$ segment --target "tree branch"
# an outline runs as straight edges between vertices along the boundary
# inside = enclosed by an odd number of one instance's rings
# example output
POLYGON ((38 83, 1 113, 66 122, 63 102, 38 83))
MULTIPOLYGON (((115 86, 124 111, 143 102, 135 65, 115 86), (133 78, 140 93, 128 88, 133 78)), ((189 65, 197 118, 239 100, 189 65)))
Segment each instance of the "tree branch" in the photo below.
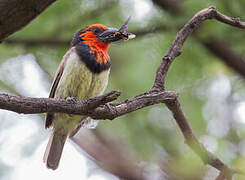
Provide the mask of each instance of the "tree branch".
POLYGON ((54 0, 44 0, 40 1, 32 0, 1 0, 0 3, 0 42, 5 38, 12 34, 26 25, 33 19, 41 13, 49 6, 54 2, 56 1, 54 0))
POLYGON ((24 97, 5 94, 0 94, 0 109, 3 109, 12 111, 17 113, 32 114, 48 112, 62 112, 70 114, 77 114, 84 115, 88 113, 88 111, 108 102, 110 102, 116 99, 120 96, 120 92, 116 91, 112 91, 104 95, 78 101, 79 100, 69 100, 50 98, 38 98, 24 97))
POLYGON ((181 49, 185 41, 192 33, 195 30, 205 21, 209 19, 215 19, 221 22, 240 28, 245 28, 245 23, 239 20, 225 16, 218 12, 213 6, 202 10, 195 14, 193 18, 187 23, 184 26, 178 33, 163 59, 157 71, 155 81, 152 89, 149 91, 119 103, 104 105, 102 105, 115 99, 119 96, 119 92, 113 92, 105 95, 76 102, 71 102, 66 100, 62 100, 42 98, 27 98, 0 94, 0 108, 22 113, 31 113, 54 112, 62 112, 70 114, 74 114, 87 115, 95 119, 113 119, 120 116, 154 104, 165 103, 173 115, 184 136, 186 142, 196 153, 202 159, 204 163, 210 165, 224 173, 225 178, 229 178, 232 174, 237 173, 244 174, 244 172, 240 170, 234 169, 225 164, 213 154, 206 150, 204 146, 200 143, 194 134, 184 113, 181 107, 175 92, 164 91, 165 87, 164 84, 166 75, 174 59, 181 54, 181 49), (109 99, 108 97, 114 97, 109 99))
POLYGON ((86 115, 90 116, 94 119, 112 119, 148 106, 155 104, 163 103, 168 100, 175 99, 178 95, 174 92, 169 91, 159 92, 149 92, 141 94, 132 98, 126 99, 125 101, 118 103, 101 106, 118 98, 121 93, 117 91, 113 91, 104 95, 79 101, 75 100, 69 100, 49 98, 35 98, 15 96, 6 94, 0 94, 0 109, 10 110, 18 113, 31 114, 50 112, 61 112, 69 114, 86 115))

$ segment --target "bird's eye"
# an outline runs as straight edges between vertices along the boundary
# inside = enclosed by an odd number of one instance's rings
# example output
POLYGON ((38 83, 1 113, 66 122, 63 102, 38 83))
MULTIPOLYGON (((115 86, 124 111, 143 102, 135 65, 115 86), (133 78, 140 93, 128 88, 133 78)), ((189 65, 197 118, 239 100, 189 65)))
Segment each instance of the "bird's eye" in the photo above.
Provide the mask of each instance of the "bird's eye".
POLYGON ((96 34, 100 33, 102 31, 100 29, 96 28, 92 30, 94 31, 93 32, 96 34))

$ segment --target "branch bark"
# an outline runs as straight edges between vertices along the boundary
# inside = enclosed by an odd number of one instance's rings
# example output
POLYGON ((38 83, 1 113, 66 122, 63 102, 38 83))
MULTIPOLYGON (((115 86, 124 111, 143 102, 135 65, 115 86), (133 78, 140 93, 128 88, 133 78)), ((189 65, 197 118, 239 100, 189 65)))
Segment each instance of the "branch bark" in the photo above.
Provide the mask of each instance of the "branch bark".
POLYGON ((121 92, 115 91, 97 97, 81 100, 70 100, 47 98, 36 98, 15 96, 6 94, 0 94, 0 109, 10 110, 17 113, 32 114, 50 112, 61 112, 69 114, 86 115, 90 116, 94 119, 101 119, 99 120, 108 119, 112 119, 148 106, 155 104, 164 103, 165 101, 177 98, 177 94, 171 91, 157 92, 150 91, 139 95, 132 98, 127 99, 123 102, 111 104, 105 104, 118 98, 121 92))
POLYGON ((12 111, 17 113, 32 114, 48 112, 62 112, 70 114, 77 114, 84 115, 88 113, 90 109, 94 109, 99 106, 106 103, 110 102, 116 99, 120 96, 120 92, 116 91, 112 91, 104 95, 92 98, 81 100, 80 101, 71 99, 63 100, 65 99, 43 98, 38 98, 24 97, 5 94, 0 94, 0 109, 3 109, 12 111))
POLYGON ((186 142, 193 150, 202 159, 204 163, 210 165, 224 173, 225 178, 228 178, 235 173, 244 174, 243 171, 231 168, 213 154, 206 150, 206 148, 200 143, 198 141, 192 130, 187 118, 182 109, 176 93, 175 92, 165 91, 165 87, 164 84, 166 75, 174 59, 181 54, 181 49, 185 41, 192 33, 195 30, 205 21, 209 19, 214 19, 238 28, 245 28, 245 23, 237 19, 228 17, 220 13, 213 7, 209 7, 198 12, 194 16, 190 21, 186 23, 182 29, 178 33, 163 59, 157 71, 154 84, 151 90, 149 91, 119 103, 102 105, 117 98, 119 94, 115 92, 111 94, 97 97, 77 102, 70 102, 66 100, 62 100, 42 98, 28 98, 5 95, 0 95, 0 108, 10 110, 21 113, 31 113, 54 112, 62 112, 72 114, 88 115, 94 119, 113 119, 117 117, 137 110, 150 105, 161 103, 165 103, 173 115, 184 136, 186 142), (114 98, 109 99, 107 98, 113 96, 114 98))
POLYGON ((26 25, 37 16, 41 13, 54 2, 56 1, 54 0, 44 0, 40 1, 32 0, 1 0, 0 3, 0 42, 7 37, 12 34, 26 25))

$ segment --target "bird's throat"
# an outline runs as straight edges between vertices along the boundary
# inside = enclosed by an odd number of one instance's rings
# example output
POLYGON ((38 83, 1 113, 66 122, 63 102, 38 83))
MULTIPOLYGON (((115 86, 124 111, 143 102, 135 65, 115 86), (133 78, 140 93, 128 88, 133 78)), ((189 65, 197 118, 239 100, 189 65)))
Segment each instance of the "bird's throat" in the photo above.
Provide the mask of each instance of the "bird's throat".
POLYGON ((95 73, 99 73, 110 68, 110 58, 108 54, 108 51, 109 45, 101 42, 90 42, 89 44, 87 43, 80 43, 75 46, 76 47, 76 51, 81 61, 83 61, 90 70, 91 72, 95 73))
POLYGON ((109 44, 106 44, 102 42, 93 42, 95 43, 91 43, 90 46, 90 52, 91 54, 95 54, 96 56, 95 60, 100 64, 106 64, 108 60, 109 62, 110 60, 108 53, 109 44))

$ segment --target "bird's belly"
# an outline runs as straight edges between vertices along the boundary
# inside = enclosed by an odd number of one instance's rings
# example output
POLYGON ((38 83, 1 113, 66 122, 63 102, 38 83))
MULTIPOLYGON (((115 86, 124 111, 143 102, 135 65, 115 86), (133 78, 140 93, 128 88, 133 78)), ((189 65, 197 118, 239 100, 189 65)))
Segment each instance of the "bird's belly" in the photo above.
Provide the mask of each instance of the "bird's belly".
MULTIPOLYGON (((97 96, 103 94, 108 82, 109 70, 103 71, 98 74, 92 73, 80 59, 75 55, 75 57, 68 60, 58 86, 55 93, 55 98, 60 98, 64 99, 68 97, 73 97, 77 99, 82 99, 97 96)), ((64 128, 70 131, 74 130, 83 117, 79 115, 72 115, 61 113, 55 113, 54 120, 54 124, 55 128, 64 128)))

